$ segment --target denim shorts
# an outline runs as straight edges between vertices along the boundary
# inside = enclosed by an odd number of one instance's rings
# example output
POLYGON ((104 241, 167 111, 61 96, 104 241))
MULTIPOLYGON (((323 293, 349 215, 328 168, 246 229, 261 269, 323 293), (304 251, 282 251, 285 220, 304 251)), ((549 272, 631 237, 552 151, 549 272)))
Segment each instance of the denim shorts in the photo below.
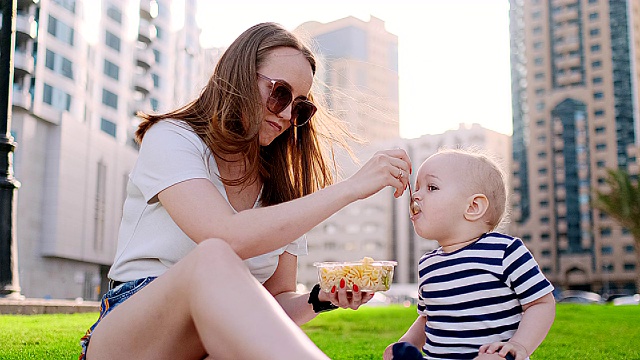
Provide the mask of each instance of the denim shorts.
POLYGON ((86 360, 86 353, 93 330, 104 317, 117 306, 129 298, 158 277, 147 277, 123 283, 108 291, 102 298, 100 306, 100 312, 98 320, 88 329, 86 333, 81 339, 80 344, 82 348, 79 360, 86 360))

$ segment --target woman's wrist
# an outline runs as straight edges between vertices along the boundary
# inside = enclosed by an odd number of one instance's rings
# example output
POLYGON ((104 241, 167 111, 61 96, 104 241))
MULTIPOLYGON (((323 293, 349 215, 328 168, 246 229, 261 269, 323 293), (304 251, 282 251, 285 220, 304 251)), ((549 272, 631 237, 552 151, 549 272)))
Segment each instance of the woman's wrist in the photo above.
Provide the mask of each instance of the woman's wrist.
POLYGON ((313 309, 316 314, 322 312, 333 310, 339 308, 329 301, 322 301, 319 299, 319 295, 321 292, 320 285, 316 284, 313 288, 309 294, 308 303, 312 305, 313 309))

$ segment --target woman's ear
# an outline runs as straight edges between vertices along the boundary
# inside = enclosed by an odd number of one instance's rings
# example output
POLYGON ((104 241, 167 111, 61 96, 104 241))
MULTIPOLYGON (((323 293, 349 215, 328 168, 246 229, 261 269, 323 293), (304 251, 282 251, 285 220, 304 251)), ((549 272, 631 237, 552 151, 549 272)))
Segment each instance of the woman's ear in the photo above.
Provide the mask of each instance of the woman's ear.
POLYGON ((476 221, 480 219, 484 216, 487 211, 489 205, 489 201, 487 197, 483 194, 473 194, 468 199, 468 205, 466 210, 464 214, 465 219, 469 221, 476 221))

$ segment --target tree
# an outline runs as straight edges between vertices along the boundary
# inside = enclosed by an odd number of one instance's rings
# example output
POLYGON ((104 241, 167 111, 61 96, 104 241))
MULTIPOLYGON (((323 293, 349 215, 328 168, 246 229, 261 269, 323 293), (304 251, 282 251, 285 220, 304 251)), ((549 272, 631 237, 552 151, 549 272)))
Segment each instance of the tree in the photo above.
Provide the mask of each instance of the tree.
MULTIPOLYGON (((638 259, 637 263, 640 264, 640 189, 638 181, 634 180, 630 174, 624 170, 620 169, 608 169, 606 181, 608 189, 604 191, 596 190, 595 198, 593 204, 594 207, 606 213, 614 219, 631 233, 634 239, 636 247, 636 255, 638 259)), ((640 274, 636 281, 636 289, 640 292, 640 274)))

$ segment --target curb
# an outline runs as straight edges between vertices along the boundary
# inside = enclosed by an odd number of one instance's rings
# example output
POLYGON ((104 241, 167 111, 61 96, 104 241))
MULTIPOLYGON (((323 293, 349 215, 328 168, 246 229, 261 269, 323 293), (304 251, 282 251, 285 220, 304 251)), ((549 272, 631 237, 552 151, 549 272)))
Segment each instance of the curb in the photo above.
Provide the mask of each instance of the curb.
POLYGON ((0 315, 5 315, 9 314, 18 315, 60 314, 86 313, 89 312, 99 312, 100 302, 96 301, 70 300, 42 299, 14 299, 0 298, 0 315))

